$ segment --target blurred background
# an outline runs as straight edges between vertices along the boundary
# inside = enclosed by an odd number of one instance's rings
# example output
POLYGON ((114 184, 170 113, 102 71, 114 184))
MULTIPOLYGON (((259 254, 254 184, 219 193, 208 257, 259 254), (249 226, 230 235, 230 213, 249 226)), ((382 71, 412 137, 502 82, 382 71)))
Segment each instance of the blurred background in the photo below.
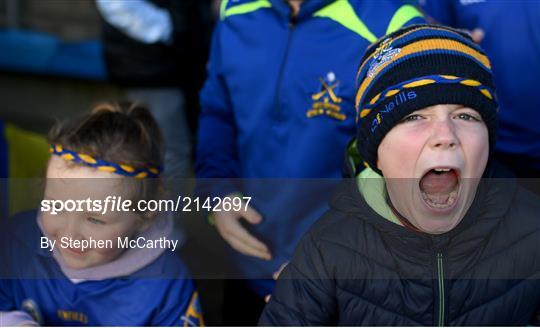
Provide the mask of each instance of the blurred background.
MULTIPOLYGON (((61 119, 88 110, 89 106, 99 100, 125 98, 125 89, 109 82, 106 62, 103 51, 102 32, 105 23, 93 0, 0 0, 0 91, 3 100, 0 106, 0 118, 33 131, 45 133, 55 118, 61 119)), ((183 48, 189 48, 192 61, 184 66, 188 75, 182 79, 190 82, 179 87, 187 89, 188 97, 195 97, 204 79, 204 69, 213 19, 209 0, 183 0, 186 4, 175 9, 187 11, 183 15, 191 20, 180 23, 186 25, 184 33, 195 32, 195 44, 184 41, 183 48)), ((197 101, 195 101, 188 113, 192 129, 195 121, 197 101)))
POLYGON ((117 98, 122 96, 123 90, 107 81, 105 63, 102 53, 102 45, 100 41, 101 19, 94 2, 86 0, 65 1, 59 0, 46 1, 32 0, 0 0, 0 44, 1 48, 0 61, 0 90, 3 100, 0 106, 0 117, 4 122, 15 123, 18 127, 45 134, 55 119, 62 119, 87 110, 92 103, 110 97, 117 98))

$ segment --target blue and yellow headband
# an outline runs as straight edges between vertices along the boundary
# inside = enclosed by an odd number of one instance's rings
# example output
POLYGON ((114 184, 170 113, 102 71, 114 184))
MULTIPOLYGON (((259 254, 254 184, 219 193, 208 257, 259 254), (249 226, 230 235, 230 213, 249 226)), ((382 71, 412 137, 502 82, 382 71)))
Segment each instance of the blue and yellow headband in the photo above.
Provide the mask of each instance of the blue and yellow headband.
POLYGON ((119 164, 95 158, 89 155, 79 153, 63 148, 60 144, 52 144, 49 150, 51 154, 59 156, 65 160, 95 168, 101 171, 114 173, 125 176, 132 177, 139 179, 148 178, 157 178, 163 169, 159 167, 137 168, 124 164, 119 164))

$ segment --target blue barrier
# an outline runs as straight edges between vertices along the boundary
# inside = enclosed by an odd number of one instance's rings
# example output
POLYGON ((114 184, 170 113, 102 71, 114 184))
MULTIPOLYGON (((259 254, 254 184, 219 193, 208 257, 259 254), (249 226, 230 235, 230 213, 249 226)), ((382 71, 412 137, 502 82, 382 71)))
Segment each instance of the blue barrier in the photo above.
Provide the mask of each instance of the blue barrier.
POLYGON ((68 42, 46 33, 27 30, 0 30, 0 69, 10 71, 44 75, 60 76, 100 81, 106 80, 106 70, 101 41, 95 40, 68 42))

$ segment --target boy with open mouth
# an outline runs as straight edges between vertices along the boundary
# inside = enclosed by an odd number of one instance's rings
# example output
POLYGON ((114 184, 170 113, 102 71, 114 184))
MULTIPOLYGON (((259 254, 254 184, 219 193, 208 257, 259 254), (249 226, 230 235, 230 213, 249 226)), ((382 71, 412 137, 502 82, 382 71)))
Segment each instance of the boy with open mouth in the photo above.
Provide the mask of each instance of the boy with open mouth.
POLYGON ((381 325, 385 326, 428 325, 539 325, 540 318, 540 198, 517 185, 514 178, 496 179, 510 174, 490 160, 496 136, 497 104, 490 63, 484 51, 463 32, 441 26, 417 25, 402 29, 379 40, 368 49, 360 62, 357 97, 358 137, 351 145, 348 167, 352 179, 345 180, 333 199, 331 209, 311 228, 297 248, 294 258, 284 270, 260 321, 261 325, 381 325), (356 175, 358 166, 364 169, 356 175))

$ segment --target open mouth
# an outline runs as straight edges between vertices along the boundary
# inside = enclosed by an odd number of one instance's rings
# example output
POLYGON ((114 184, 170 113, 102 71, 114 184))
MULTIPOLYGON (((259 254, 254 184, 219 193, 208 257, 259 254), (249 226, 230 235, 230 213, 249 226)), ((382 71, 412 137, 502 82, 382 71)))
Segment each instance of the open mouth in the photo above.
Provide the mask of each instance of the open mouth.
POLYGON ((456 168, 442 167, 436 167, 426 172, 422 177, 419 183, 419 185, 421 192, 422 198, 428 207, 437 210, 447 210, 452 208, 455 204, 458 197, 460 182, 459 172, 456 168))

